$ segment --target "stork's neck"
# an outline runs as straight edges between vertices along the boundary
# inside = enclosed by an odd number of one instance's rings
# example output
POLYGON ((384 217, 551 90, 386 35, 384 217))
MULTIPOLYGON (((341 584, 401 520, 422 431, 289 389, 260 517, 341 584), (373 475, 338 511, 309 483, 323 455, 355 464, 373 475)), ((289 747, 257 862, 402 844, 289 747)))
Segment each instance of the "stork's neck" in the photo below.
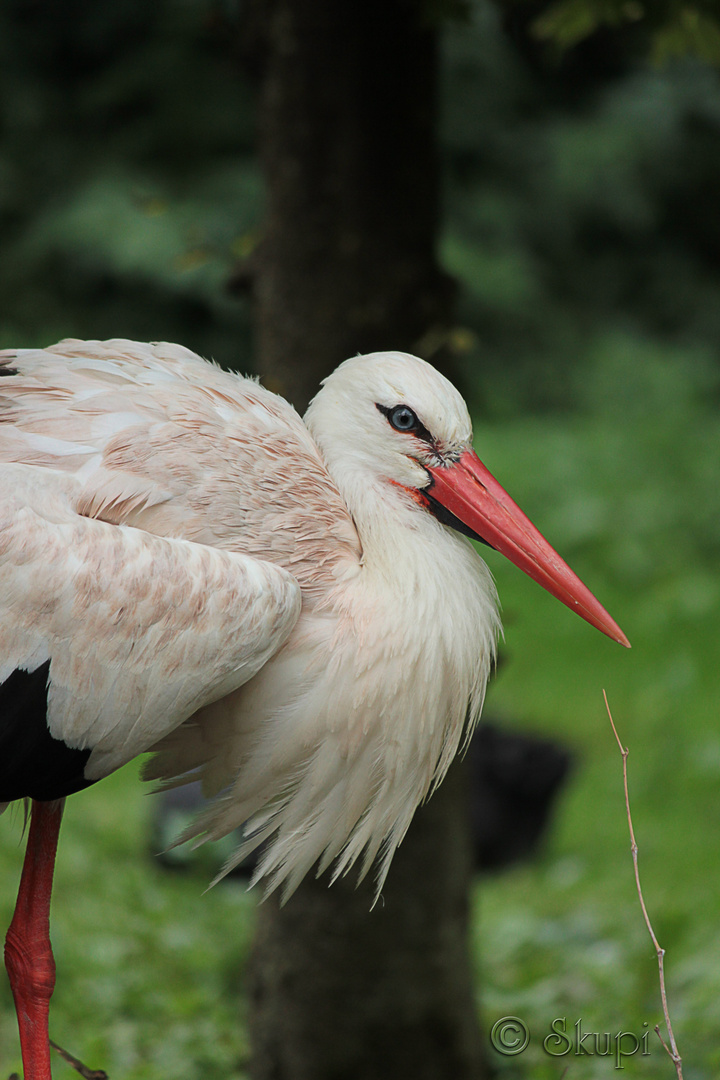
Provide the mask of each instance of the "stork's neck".
POLYGON ((413 496, 408 490, 389 480, 346 469, 337 476, 333 475, 354 521, 362 547, 363 576, 389 596, 404 594, 410 602, 421 597, 428 606, 445 600, 452 608, 457 604, 465 604, 467 595, 474 596, 480 583, 484 596, 489 596, 494 606, 494 590, 485 565, 465 538, 439 522, 413 496))
POLYGON ((465 548, 462 540, 442 526, 403 489, 387 480, 364 490, 361 496, 352 500, 350 507, 362 545, 364 566, 367 572, 391 580, 403 575, 413 574, 419 578, 441 577, 446 566, 454 561, 458 546, 465 548))

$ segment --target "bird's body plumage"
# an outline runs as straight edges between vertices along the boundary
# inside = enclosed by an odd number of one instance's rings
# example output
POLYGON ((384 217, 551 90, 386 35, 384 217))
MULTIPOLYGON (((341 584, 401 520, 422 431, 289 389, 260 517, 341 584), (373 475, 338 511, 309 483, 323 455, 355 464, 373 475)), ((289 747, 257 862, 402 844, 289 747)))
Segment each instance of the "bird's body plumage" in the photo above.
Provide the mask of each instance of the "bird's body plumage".
POLYGON ((379 353, 349 359, 327 378, 302 421, 288 404, 251 380, 224 372, 177 345, 66 341, 49 349, 0 351, 0 805, 26 796, 34 800, 16 909, 6 937, 5 956, 17 1013, 26 1077, 50 1080, 48 1013, 55 968, 48 932, 53 869, 64 798, 150 749, 147 777, 172 785, 200 778, 211 803, 187 835, 214 839, 243 824, 246 839, 226 868, 265 841, 255 877, 289 895, 312 866, 342 874, 359 861, 361 876, 376 862, 378 890, 417 806, 440 780, 478 717, 499 631, 496 596, 489 572, 466 536, 487 541, 594 626, 627 646, 623 632, 529 521, 474 453, 468 409, 456 389, 427 363, 402 353, 379 353))
POLYGON ((247 848, 271 838, 257 874, 291 891, 315 862, 345 870, 361 856, 364 871, 382 851, 380 881, 417 805, 444 773, 480 709, 499 625, 491 576, 469 543, 419 507, 411 489, 427 479, 423 464, 400 459, 380 412, 413 393, 428 428, 442 433, 427 454, 452 458, 471 442, 470 424, 462 398, 432 367, 399 353, 350 360, 327 382, 303 422, 288 404, 249 379, 224 372, 178 346, 66 341, 50 349, 7 352, 0 361, 9 377, 0 379, 0 515, 0 683, 18 669, 33 671, 49 661, 47 724, 52 735, 74 749, 90 750, 83 778, 94 781, 147 749, 157 750, 147 775, 168 782, 199 776, 214 799, 193 832, 215 838, 246 822, 247 848), (370 408, 357 419, 352 415, 361 379, 371 382, 370 408))

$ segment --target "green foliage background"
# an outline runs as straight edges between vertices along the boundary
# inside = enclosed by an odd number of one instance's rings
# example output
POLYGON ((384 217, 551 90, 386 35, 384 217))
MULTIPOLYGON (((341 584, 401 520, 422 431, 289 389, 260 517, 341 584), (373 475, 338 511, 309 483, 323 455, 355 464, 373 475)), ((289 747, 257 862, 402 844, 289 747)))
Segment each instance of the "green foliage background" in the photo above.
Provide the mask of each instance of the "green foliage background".
MULTIPOLYGON (((457 325, 450 334, 456 375, 473 405, 480 455, 618 619, 635 646, 630 654, 604 640, 490 552, 504 606, 507 658, 486 706, 513 725, 560 736, 576 750, 577 768, 540 861, 477 885, 477 963, 485 1026, 507 1013, 523 1017, 533 1036, 524 1055, 493 1059, 503 1077, 610 1076, 613 1061, 602 1057, 548 1058, 541 1041, 557 1015, 595 1032, 642 1031, 660 1020, 655 960, 634 893, 621 783, 621 760, 604 713, 601 690, 606 687, 623 740, 630 745, 630 781, 646 899, 667 958, 670 1001, 688 1080, 718 1075, 720 936, 717 921, 720 755, 718 722, 720 497, 719 460, 720 88, 716 70, 688 54, 677 28, 686 14, 646 28, 642 19, 599 19, 594 35, 566 29, 576 4, 493 6, 480 0, 445 31, 440 139, 446 189, 441 259, 462 284, 457 325), (658 67, 658 28, 677 43, 658 67), (564 56, 552 42, 580 42, 564 56)), ((47 344, 63 336, 176 339, 230 366, 253 370, 248 302, 227 284, 261 235, 262 186, 253 146, 253 90, 235 6, 203 0, 125 1, 111 5, 9 1, 0 7, 0 345, 47 344)), ((242 1077, 246 1052, 242 982, 256 900, 231 881, 202 896, 212 855, 188 877, 165 874, 150 857, 150 809, 132 767, 68 802, 52 925, 60 975, 50 1029, 59 1043, 122 1080, 242 1077)), ((8 923, 21 862, 20 821, 9 814, 0 828, 0 921, 8 923)), ((20 1068, 9 991, 0 981, 0 1072, 20 1068)), ((652 1035, 651 1056, 627 1059, 624 1075, 661 1078, 674 1072, 652 1035)))

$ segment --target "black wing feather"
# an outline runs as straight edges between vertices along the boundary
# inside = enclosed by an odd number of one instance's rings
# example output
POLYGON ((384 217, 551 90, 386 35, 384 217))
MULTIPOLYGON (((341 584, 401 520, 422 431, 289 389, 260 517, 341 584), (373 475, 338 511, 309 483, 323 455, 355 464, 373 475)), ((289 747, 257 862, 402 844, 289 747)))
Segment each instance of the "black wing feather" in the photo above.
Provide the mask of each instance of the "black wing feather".
POLYGON ((41 801, 49 801, 62 798, 90 785, 91 781, 85 779, 83 771, 92 750, 72 748, 52 736, 47 725, 48 680, 50 660, 31 672, 16 669, 0 687, 0 803, 27 797, 41 801))

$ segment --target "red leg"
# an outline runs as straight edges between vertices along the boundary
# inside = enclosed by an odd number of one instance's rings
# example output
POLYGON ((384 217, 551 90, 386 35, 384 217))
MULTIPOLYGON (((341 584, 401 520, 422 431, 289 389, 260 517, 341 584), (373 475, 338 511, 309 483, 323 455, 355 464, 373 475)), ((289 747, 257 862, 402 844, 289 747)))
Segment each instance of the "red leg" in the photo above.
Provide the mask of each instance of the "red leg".
POLYGON ((17 1012, 25 1080, 51 1080, 50 1049, 48 1034, 49 1003, 55 985, 55 965, 49 935, 49 912, 56 852, 64 800, 52 802, 32 802, 29 836, 15 911, 5 942, 5 961, 17 1012))

